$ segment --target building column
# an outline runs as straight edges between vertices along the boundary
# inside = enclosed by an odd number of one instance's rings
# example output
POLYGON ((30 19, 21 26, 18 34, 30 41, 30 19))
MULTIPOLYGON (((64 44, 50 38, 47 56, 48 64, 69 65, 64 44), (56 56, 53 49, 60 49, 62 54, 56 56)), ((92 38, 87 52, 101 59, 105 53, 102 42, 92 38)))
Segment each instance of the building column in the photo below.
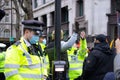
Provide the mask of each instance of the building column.
POLYGON ((32 6, 34 10, 35 3, 34 5, 34 0, 32 0, 32 6))
POLYGON ((74 26, 75 22, 76 12, 76 0, 69 0, 69 2, 67 3, 69 3, 68 7, 69 17, 69 36, 71 36, 72 35, 73 27, 76 27, 74 26))
MULTIPOLYGON (((49 27, 52 26, 52 17, 51 13, 48 13, 47 16, 47 35, 50 35, 49 34, 49 27)), ((49 37, 50 36, 47 36, 47 42, 49 38, 49 37)))
POLYGON ((52 17, 51 13, 48 13, 47 16, 47 27, 52 26, 52 17))
POLYGON ((42 16, 38 17, 38 20, 42 22, 43 22, 43 18, 41 17, 42 16))

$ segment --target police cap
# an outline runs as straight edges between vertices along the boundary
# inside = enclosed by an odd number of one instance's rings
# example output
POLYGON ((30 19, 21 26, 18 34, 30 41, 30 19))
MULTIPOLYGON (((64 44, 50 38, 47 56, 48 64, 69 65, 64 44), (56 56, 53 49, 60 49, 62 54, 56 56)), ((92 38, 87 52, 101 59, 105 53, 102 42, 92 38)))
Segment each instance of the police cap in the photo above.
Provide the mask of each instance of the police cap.
POLYGON ((6 46, 6 44, 2 43, 0 43, 0 48, 5 48, 6 46))
POLYGON ((41 38, 45 38, 47 36, 43 34, 42 34, 38 36, 41 38))
POLYGON ((21 23, 24 25, 24 28, 28 28, 33 30, 37 30, 41 29, 40 26, 44 26, 44 23, 41 22, 36 20, 25 20, 21 23))
POLYGON ((0 22, 1 20, 5 15, 5 12, 2 10, 0 10, 0 22))

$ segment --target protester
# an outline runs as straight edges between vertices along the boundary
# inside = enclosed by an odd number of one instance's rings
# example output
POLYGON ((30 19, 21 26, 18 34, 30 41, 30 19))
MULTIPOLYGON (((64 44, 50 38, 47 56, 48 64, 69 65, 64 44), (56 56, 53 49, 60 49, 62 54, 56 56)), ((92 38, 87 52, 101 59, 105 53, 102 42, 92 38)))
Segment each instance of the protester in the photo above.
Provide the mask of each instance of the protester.
MULTIPOLYGON (((67 65, 66 70, 67 75, 66 75, 68 79, 68 69, 69 67, 67 55, 67 51, 71 46, 72 48, 72 46, 75 42, 77 39, 77 34, 75 33, 73 33, 71 37, 68 41, 64 42, 66 41, 63 41, 63 32, 61 29, 61 55, 60 60, 66 61, 66 65, 67 63, 66 67, 67 65)), ((49 69, 50 67, 49 71, 50 69, 49 74, 53 73, 52 72, 52 61, 56 60, 55 59, 55 55, 54 57, 55 53, 54 55, 54 50, 55 48, 54 47, 55 43, 54 45, 55 35, 55 31, 53 31, 52 34, 52 42, 48 43, 46 48, 45 51, 48 55, 49 61, 49 69)), ((50 75, 50 77, 51 77, 51 76, 50 75)))
POLYGON ((83 80, 103 80, 104 77, 107 72, 113 72, 113 64, 115 55, 116 54, 112 52, 109 46, 109 45, 106 40, 106 36, 102 34, 98 35, 95 37, 94 46, 93 50, 90 52, 84 63, 83 71, 82 78, 83 76, 83 80))

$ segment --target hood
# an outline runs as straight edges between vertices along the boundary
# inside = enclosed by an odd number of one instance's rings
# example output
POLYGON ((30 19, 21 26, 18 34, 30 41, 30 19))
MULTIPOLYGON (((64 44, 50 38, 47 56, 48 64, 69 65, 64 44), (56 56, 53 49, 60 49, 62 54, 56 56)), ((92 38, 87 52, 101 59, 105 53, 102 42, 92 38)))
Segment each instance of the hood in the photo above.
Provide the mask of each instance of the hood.
POLYGON ((112 55, 111 50, 108 43, 95 43, 94 51, 95 50, 99 50, 104 53, 107 54, 111 55, 111 53, 112 55))

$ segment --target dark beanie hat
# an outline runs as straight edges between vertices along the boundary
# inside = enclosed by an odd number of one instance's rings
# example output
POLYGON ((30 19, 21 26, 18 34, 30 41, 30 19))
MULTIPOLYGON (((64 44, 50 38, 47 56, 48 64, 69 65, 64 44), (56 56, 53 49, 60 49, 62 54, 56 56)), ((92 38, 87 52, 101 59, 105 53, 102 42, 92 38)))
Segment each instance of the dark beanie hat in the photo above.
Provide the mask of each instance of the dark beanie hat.
POLYGON ((108 37, 104 36, 106 35, 100 34, 95 37, 97 41, 98 40, 101 42, 106 42, 106 38, 108 37))

